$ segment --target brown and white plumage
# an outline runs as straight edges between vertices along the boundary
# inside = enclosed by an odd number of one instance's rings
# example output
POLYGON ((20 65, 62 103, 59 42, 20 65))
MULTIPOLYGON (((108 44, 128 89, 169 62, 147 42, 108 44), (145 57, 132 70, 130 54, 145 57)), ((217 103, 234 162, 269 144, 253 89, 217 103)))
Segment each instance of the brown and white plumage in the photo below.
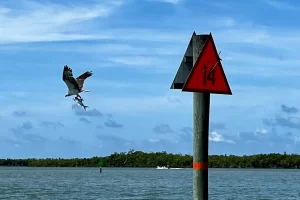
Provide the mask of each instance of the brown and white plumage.
POLYGON ((65 64, 63 71, 63 80, 66 84, 69 90, 65 97, 69 96, 76 95, 82 99, 79 94, 79 93, 84 92, 89 92, 88 90, 84 90, 83 87, 85 79, 93 75, 91 71, 88 71, 79 76, 75 79, 73 76, 72 69, 66 65, 65 64))

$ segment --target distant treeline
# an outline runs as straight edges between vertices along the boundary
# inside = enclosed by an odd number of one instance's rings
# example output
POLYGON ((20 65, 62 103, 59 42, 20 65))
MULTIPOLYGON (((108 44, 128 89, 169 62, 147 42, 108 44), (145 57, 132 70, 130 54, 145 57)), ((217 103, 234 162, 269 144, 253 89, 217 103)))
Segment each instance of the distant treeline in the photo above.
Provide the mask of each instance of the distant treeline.
MULTIPOLYGON (((105 165, 102 167, 152 167, 169 165, 169 167, 191 168, 192 166, 193 159, 191 155, 172 154, 165 152, 147 153, 140 151, 129 150, 129 152, 115 153, 105 157, 79 158, 66 159, 60 158, 32 159, 0 159, 0 166, 19 166, 42 167, 97 167, 100 160, 105 165)), ((222 155, 213 155, 209 156, 209 167, 212 168, 300 168, 300 155, 294 154, 276 154, 262 154, 246 156, 222 155)))

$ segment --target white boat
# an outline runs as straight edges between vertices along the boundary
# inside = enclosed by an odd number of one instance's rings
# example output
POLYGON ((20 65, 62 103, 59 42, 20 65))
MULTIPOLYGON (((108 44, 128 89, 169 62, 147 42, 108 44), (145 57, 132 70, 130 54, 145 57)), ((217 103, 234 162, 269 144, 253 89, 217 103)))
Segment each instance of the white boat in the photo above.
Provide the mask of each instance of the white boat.
POLYGON ((158 165, 156 169, 170 169, 168 167, 164 166, 161 167, 159 166, 158 165))

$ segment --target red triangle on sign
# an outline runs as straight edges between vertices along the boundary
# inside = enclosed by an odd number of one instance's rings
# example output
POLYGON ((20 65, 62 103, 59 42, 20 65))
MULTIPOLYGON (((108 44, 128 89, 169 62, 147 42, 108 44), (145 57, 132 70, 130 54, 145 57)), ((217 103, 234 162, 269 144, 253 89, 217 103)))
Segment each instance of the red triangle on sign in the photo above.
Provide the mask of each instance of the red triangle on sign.
POLYGON ((225 94, 232 95, 232 93, 225 74, 223 70, 221 62, 218 54, 211 34, 210 34, 207 39, 200 54, 187 79, 183 87, 182 91, 196 92, 203 93, 208 93, 225 94))

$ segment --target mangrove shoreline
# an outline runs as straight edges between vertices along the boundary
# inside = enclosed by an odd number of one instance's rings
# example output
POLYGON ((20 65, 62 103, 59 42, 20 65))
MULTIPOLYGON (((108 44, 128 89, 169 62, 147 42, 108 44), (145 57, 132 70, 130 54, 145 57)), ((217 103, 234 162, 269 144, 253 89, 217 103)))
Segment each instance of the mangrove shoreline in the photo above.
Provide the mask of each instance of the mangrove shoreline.
MULTIPOLYGON (((108 156, 103 157, 81 158, 72 158, 68 159, 64 158, 53 158, 37 159, 33 158, 23 159, 0 159, 0 166, 17 166, 40 167, 98 167, 98 162, 102 162, 104 167, 146 167, 167 166, 177 168, 192 168, 193 159, 191 155, 173 154, 165 152, 156 152, 146 153, 146 152, 130 150, 129 152, 114 153, 108 156)), ((241 156, 229 155, 210 155, 208 163, 209 168, 282 168, 295 169, 300 168, 300 154, 286 154, 285 152, 282 154, 276 153, 241 156)))

